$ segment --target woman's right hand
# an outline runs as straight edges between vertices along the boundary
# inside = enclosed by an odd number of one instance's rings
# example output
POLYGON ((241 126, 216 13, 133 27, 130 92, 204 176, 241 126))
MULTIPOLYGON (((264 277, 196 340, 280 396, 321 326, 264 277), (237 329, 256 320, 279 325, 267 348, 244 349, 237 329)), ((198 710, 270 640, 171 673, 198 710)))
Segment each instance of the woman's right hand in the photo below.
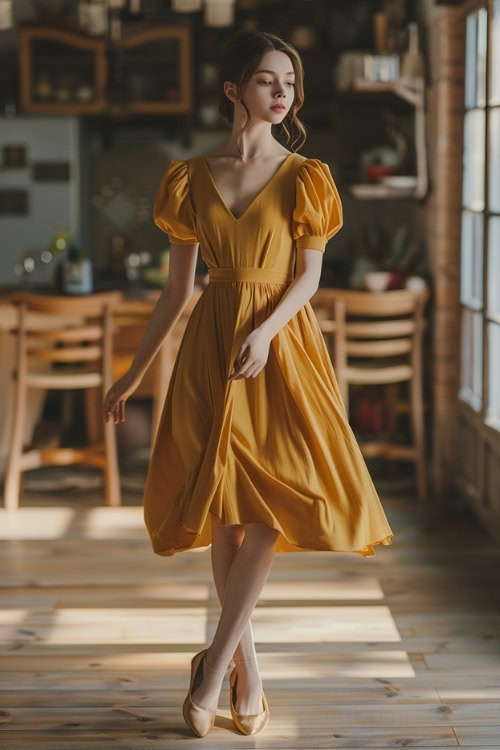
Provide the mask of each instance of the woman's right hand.
POLYGON ((125 402, 134 391, 138 385, 131 376, 129 370, 109 388, 104 399, 103 406, 104 418, 106 422, 113 420, 115 424, 125 421, 125 402))

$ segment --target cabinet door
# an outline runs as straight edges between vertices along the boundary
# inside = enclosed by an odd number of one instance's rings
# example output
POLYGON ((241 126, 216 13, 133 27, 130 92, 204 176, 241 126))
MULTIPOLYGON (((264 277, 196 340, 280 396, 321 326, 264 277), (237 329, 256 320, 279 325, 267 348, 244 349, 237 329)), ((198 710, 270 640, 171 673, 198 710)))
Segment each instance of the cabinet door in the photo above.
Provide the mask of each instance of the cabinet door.
POLYGON ((119 97, 121 108, 129 112, 152 113, 171 113, 188 114, 192 106, 192 59, 190 31, 188 27, 161 27, 159 28, 134 32, 123 38, 121 42, 121 53, 112 70, 112 87, 116 96, 112 97, 115 101, 119 97))

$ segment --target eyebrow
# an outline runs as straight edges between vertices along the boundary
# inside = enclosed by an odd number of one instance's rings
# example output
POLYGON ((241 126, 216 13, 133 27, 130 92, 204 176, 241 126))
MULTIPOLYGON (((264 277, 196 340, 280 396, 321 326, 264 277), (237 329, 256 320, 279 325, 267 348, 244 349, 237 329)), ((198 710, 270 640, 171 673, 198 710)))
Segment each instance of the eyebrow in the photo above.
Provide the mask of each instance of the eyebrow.
MULTIPOLYGON (((277 72, 272 70, 266 69, 260 69, 256 71, 255 70, 255 74, 262 72, 275 73, 277 72)), ((295 71, 289 71, 284 75, 294 75, 295 73, 295 71)))

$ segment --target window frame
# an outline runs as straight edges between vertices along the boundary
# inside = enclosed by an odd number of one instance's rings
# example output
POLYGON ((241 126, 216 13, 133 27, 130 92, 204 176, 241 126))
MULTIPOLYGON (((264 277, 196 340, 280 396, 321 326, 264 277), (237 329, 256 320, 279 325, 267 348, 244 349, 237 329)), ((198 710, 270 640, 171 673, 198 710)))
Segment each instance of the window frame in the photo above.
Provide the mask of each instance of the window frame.
MULTIPOLYGON (((466 113, 478 109, 484 111, 484 164, 483 185, 484 205, 482 210, 471 210, 470 206, 464 206, 463 183, 460 207, 460 259, 459 268, 460 274, 459 295, 460 317, 459 355, 460 368, 457 401, 463 414, 491 438, 500 445, 500 416, 489 415, 489 387, 490 355, 489 338, 491 325, 500 325, 500 313, 491 313, 488 294, 490 222, 492 218, 500 218, 500 212, 491 210, 489 189, 490 177, 490 114, 493 110, 500 109, 500 100, 496 103, 491 102, 490 88, 491 90, 492 40, 494 0, 470 0, 462 5, 464 25, 464 67, 465 63, 467 17, 483 9, 487 12, 484 106, 478 106, 477 101, 474 107, 467 106, 465 101, 466 89, 466 68, 464 73, 463 120, 465 125, 466 113), (480 308, 475 304, 462 301, 462 274, 463 264, 462 236, 463 218, 465 213, 471 213, 482 217, 483 226, 482 247, 482 303, 480 308), (475 398, 465 390, 462 384, 462 361, 466 353, 464 349, 464 323, 465 309, 472 313, 481 312, 482 325, 481 346, 481 403, 478 409, 470 402, 475 398)), ((462 155, 465 156, 465 126, 462 140, 462 155)))

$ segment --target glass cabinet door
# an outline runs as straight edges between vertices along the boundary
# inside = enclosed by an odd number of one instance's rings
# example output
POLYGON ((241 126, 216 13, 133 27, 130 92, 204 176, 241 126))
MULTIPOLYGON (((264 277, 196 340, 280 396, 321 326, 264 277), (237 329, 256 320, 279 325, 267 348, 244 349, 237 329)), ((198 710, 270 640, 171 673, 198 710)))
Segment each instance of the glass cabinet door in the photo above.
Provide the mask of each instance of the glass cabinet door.
POLYGON ((132 33, 121 41, 118 65, 119 69, 119 82, 115 81, 121 93, 120 100, 123 107, 129 111, 149 113, 161 112, 186 113, 191 109, 192 95, 191 55, 189 29, 185 27, 168 27, 132 33))

